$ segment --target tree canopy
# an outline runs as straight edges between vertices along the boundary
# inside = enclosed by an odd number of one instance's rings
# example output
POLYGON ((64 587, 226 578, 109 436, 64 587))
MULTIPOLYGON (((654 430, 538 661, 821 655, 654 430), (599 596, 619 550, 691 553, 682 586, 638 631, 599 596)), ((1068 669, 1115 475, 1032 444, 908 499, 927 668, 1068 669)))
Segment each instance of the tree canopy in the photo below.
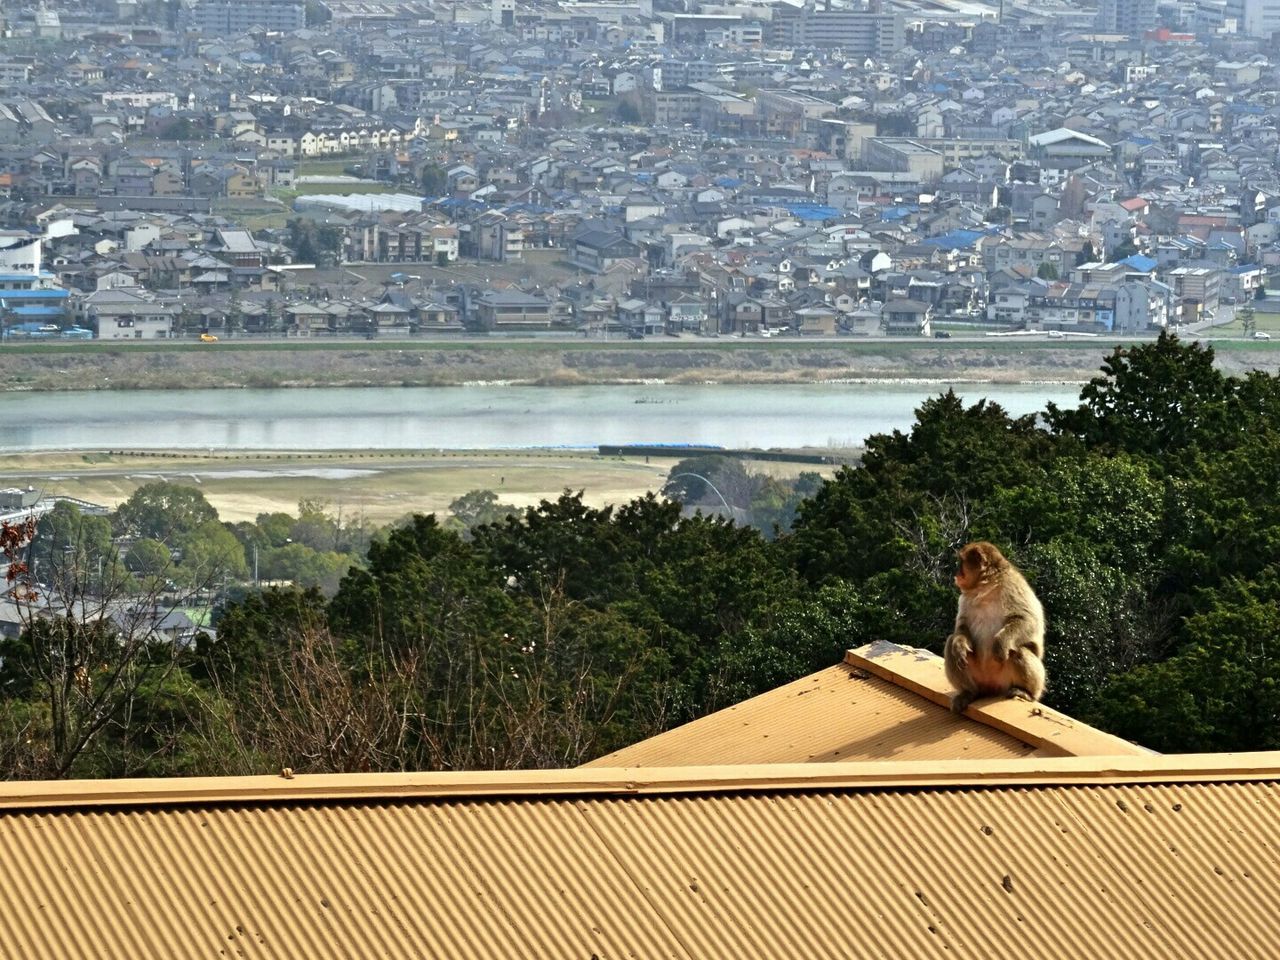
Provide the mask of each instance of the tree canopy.
MULTIPOLYGON (((1224 375, 1209 348, 1165 338, 1112 352, 1075 406, 1017 418, 994 404, 943 393, 922 403, 910 428, 870 438, 860 463, 783 482, 724 456, 677 463, 663 493, 608 507, 593 506, 575 490, 522 509, 501 505, 493 491, 473 491, 453 501, 450 517, 415 515, 383 531, 317 501, 249 523, 223 524, 194 487, 145 484, 118 510, 113 527, 129 541, 126 565, 142 579, 222 584, 228 597, 212 632, 178 648, 112 623, 56 619, 34 625, 0 652, 0 755, 10 776, 263 772, 285 764, 305 771, 574 765, 830 664, 847 648, 882 639, 940 651, 954 615, 953 552, 968 539, 994 540, 1023 569, 1048 611, 1048 703, 1160 751, 1271 749, 1280 729, 1280 420, 1280 378, 1264 372, 1224 375), (284 587, 255 590, 256 580, 288 581, 284 587)), ((120 583, 106 522, 60 507, 42 519, 31 556, 84 572, 102 560, 101 584, 120 583)))

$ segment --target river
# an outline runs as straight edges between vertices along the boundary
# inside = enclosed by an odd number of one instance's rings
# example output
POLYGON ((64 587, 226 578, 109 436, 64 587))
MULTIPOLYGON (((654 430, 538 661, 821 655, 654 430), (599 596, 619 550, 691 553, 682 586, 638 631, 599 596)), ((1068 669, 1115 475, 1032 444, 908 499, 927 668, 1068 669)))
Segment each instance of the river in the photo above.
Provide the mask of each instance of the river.
POLYGON ((970 403, 988 397, 1015 415, 1041 410, 1047 401, 1074 406, 1079 387, 1063 384, 832 383, 800 385, 667 385, 544 387, 490 385, 419 388, 343 388, 0 393, 0 451, 134 449, 346 450, 509 449, 540 447, 592 448, 600 444, 669 443, 761 448, 858 445, 871 434, 910 426, 919 403, 951 386, 970 403))

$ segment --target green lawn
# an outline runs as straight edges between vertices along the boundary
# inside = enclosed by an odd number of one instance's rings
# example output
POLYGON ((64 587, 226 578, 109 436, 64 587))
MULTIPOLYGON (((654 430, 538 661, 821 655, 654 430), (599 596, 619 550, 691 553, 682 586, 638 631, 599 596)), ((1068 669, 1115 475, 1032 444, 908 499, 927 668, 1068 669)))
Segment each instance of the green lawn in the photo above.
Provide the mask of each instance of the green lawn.
POLYGON ((347 166, 359 161, 360 157, 350 157, 346 158, 314 159, 300 161, 297 170, 298 176, 316 176, 345 174, 347 166))
MULTIPOLYGON (((1274 336, 1280 337, 1280 314, 1274 313, 1266 313, 1255 311, 1254 315, 1255 327, 1257 331, 1270 333, 1274 336)), ((1230 323, 1219 326, 1214 326, 1210 332, 1214 335, 1234 336, 1243 336, 1243 325, 1238 317, 1230 323)))

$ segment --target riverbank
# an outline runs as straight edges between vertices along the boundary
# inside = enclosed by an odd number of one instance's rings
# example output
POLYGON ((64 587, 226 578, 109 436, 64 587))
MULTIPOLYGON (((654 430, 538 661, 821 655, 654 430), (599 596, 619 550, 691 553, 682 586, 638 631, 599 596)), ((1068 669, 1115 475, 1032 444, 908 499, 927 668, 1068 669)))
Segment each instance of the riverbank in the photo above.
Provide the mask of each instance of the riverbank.
MULTIPOLYGON (((64 495, 115 508, 146 482, 164 480, 196 486, 226 522, 253 520, 261 513, 280 511, 295 514, 301 499, 325 501, 331 511, 383 525, 415 512, 447 514, 450 502, 470 490, 493 489, 502 502, 522 507, 558 497, 565 489, 582 490, 585 502, 594 507, 625 503, 662 488, 675 459, 659 457, 602 457, 589 451, 527 451, 514 452, 472 451, 441 452, 393 451, 354 453, 350 451, 195 453, 188 451, 106 452, 79 453, 67 451, 6 454, 0 486, 30 486, 46 496, 64 495)), ((829 477, 834 467, 749 461, 750 471, 788 478, 806 469, 829 477)))
MULTIPOLYGON (((28 345, 0 348, 0 390, 30 391, 349 386, 448 386, 481 382, 556 386, 647 382, 748 384, 872 380, 972 381, 1002 383, 1083 382, 1096 374, 1111 345, 1098 342, 1064 344, 967 342, 958 343, 749 341, 726 339, 661 341, 610 344, 579 341, 417 341, 394 343, 272 342, 28 345)), ((1280 355, 1267 350, 1233 350, 1223 356, 1228 364, 1275 369, 1280 355)))

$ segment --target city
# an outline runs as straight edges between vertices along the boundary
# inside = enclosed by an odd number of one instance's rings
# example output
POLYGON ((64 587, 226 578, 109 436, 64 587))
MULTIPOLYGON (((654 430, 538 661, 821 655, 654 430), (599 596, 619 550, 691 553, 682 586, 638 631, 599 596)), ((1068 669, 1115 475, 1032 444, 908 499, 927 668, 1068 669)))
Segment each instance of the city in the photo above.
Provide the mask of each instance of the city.
POLYGON ((1276 75, 1269 40, 1280 14, 1262 1, 1157 5, 1149 0, 1108 0, 1095 12, 1060 3, 874 2, 870 6, 743 3, 654 6, 651 2, 467 3, 177 0, 7 8, 0 99, 1 322, 6 341, 51 339, 152 340, 263 336, 393 338, 433 335, 557 333, 616 339, 668 336, 939 337, 1009 331, 1153 335, 1163 329, 1251 336, 1280 328, 1280 221, 1276 75))
POLYGON ((5 957, 374 957, 553 960, 957 957, 975 960, 1272 960, 1280 878, 1280 0, 0 0, 0 833, 5 957))

